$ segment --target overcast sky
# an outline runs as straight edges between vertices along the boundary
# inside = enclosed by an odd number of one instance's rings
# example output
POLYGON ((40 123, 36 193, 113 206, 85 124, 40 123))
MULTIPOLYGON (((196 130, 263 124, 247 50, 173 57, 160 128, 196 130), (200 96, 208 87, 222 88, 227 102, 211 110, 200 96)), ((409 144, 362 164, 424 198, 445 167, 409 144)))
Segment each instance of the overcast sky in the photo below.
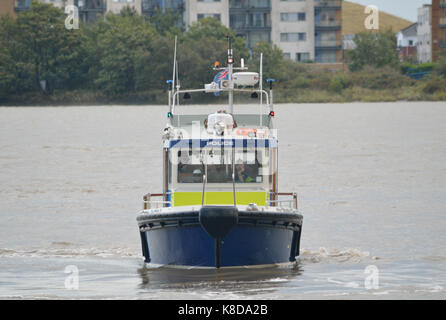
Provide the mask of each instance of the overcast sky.
POLYGON ((423 4, 431 4, 431 0, 348 0, 348 1, 365 5, 375 5, 381 10, 386 12, 406 19, 415 23, 417 19, 417 8, 421 8, 423 4))

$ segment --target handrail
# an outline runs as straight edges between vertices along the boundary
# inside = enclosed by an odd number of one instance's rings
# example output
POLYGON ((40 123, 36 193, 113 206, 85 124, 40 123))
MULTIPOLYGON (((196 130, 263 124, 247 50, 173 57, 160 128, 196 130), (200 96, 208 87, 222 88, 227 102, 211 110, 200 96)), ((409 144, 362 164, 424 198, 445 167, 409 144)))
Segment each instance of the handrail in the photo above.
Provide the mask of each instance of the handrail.
MULTIPOLYGON (((162 207, 170 206, 171 205, 171 201, 161 200, 153 200, 150 198, 155 197, 162 197, 166 196, 162 193, 147 193, 147 194, 143 196, 143 210, 147 210, 152 208, 152 204, 154 205, 158 205, 156 206, 158 209, 159 205, 162 205, 162 207)), ((170 194, 170 192, 167 193, 170 194)))
MULTIPOLYGON (((265 207, 285 207, 281 204, 290 203, 289 207, 298 210, 298 200, 297 193, 271 193, 277 197, 282 196, 291 196, 293 199, 289 199, 281 200, 277 199, 265 200, 265 207)), ((152 200, 151 197, 162 197, 166 196, 162 193, 148 193, 143 196, 143 209, 146 210, 151 209, 153 205, 157 205, 156 208, 162 207, 171 206, 172 201, 166 200, 152 200)), ((235 200, 235 188, 234 191, 234 205, 236 205, 235 200)), ((202 205, 205 205, 205 200, 202 198, 202 205)), ((203 190, 203 196, 205 196, 205 190, 203 190)), ((168 194, 172 194, 169 191, 168 194)))
POLYGON ((298 210, 298 202, 297 193, 271 193, 274 195, 278 197, 279 196, 292 196, 292 199, 280 200, 279 199, 267 200, 265 202, 265 207, 284 207, 280 205, 284 203, 290 203, 289 207, 298 210))

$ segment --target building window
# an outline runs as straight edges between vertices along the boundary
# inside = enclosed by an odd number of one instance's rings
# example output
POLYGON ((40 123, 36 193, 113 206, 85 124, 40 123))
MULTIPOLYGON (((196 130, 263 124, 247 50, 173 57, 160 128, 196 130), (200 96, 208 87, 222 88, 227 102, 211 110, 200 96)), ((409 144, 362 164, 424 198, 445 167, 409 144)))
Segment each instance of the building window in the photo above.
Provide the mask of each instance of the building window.
POLYGON ((291 57, 290 53, 283 53, 283 58, 286 59, 290 60, 291 58, 291 57))
POLYGON ((296 53, 296 61, 299 62, 306 62, 310 60, 310 54, 306 52, 304 53, 296 53))
POLYGON ((220 16, 220 14, 211 14, 207 13, 205 14, 197 14, 197 19, 198 21, 204 18, 208 18, 213 17, 219 20, 220 21, 221 21, 220 16))
POLYGON ((283 42, 291 42, 306 41, 307 36, 306 33, 281 33, 280 36, 280 41, 283 42))
POLYGON ((132 3, 135 1, 133 0, 113 0, 113 2, 122 3, 132 3))
POLYGON ((270 40, 270 33, 268 32, 251 32, 249 35, 249 39, 248 43, 250 48, 256 47, 258 42, 269 42, 270 40))
POLYGON ((307 21, 306 20, 306 13, 304 12, 300 12, 296 13, 281 13, 280 15, 281 21, 286 22, 307 21))
POLYGON ((271 27, 270 17, 270 13, 248 13, 250 14, 240 13, 242 14, 236 13, 238 14, 230 14, 230 27, 232 28, 239 29, 248 27, 253 28, 267 28, 271 27))
POLYGON ((220 0, 196 0, 199 2, 220 2, 220 0))
POLYGON ((337 61, 337 55, 336 51, 324 51, 320 52, 316 52, 316 62, 321 63, 336 63, 337 61))
POLYGON ((230 17, 230 28, 238 29, 239 28, 243 28, 247 26, 247 15, 243 14, 231 14, 230 17))

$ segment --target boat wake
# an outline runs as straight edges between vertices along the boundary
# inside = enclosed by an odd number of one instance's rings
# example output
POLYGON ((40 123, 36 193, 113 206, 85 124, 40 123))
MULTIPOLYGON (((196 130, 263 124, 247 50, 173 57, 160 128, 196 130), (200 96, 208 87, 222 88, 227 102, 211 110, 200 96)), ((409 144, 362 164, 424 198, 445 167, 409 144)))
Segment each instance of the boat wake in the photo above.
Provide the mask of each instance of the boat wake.
MULTIPOLYGON (((92 247, 82 247, 75 244, 64 242, 53 242, 49 247, 43 248, 20 249, 0 248, 0 257, 31 257, 76 258, 86 258, 90 257, 109 258, 142 258, 139 250, 133 248, 123 247, 112 247, 108 248, 92 247)), ((359 263, 370 260, 378 260, 380 257, 372 256, 368 251, 363 251, 353 248, 341 249, 320 247, 318 250, 302 249, 298 260, 298 264, 326 263, 359 263)), ((294 264, 285 264, 283 265, 277 265, 276 267, 288 268, 294 264)), ((152 265, 151 269, 163 266, 152 265)))
POLYGON ((326 248, 322 247, 317 250, 302 249, 299 259, 299 262, 304 264, 313 263, 328 263, 332 262, 341 263, 358 263, 362 262, 366 260, 377 260, 380 258, 372 255, 366 251, 361 251, 357 249, 353 248, 342 249, 330 248, 326 248))
POLYGON ((96 247, 82 247, 68 243, 59 243, 54 243, 50 246, 45 248, 17 249, 0 248, 0 257, 29 257, 72 258, 86 258, 90 257, 109 258, 140 258, 140 252, 137 250, 132 250, 131 248, 121 247, 102 248, 96 247))

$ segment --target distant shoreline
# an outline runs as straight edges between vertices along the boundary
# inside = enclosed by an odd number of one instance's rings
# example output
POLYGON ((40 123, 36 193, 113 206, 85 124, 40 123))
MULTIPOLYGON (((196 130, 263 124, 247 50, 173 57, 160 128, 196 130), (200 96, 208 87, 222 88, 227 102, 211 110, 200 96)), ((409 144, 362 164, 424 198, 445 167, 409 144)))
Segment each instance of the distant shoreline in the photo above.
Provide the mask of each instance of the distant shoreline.
MULTIPOLYGON (((407 87, 387 89, 369 89, 354 87, 345 89, 338 93, 331 92, 327 90, 303 89, 284 89, 274 91, 274 104, 293 103, 341 103, 364 102, 396 102, 405 101, 409 102, 434 101, 446 101, 446 93, 442 92, 426 93, 416 87, 407 87)), ((143 105, 167 105, 167 93, 160 90, 155 90, 150 92, 134 93, 117 97, 106 97, 103 93, 86 91, 55 92, 53 95, 44 95, 40 93, 27 93, 22 95, 12 96, 6 99, 0 99, 0 107, 53 106, 112 106, 119 105, 123 106, 130 105, 134 106, 143 105)), ((220 104, 226 101, 224 96, 216 98, 214 95, 203 96, 192 97, 187 104, 220 104)), ((246 99, 246 103, 254 103, 254 100, 246 99)))

